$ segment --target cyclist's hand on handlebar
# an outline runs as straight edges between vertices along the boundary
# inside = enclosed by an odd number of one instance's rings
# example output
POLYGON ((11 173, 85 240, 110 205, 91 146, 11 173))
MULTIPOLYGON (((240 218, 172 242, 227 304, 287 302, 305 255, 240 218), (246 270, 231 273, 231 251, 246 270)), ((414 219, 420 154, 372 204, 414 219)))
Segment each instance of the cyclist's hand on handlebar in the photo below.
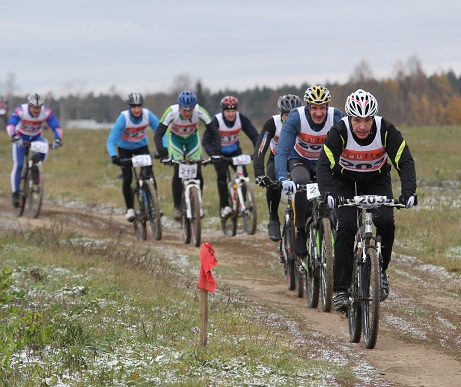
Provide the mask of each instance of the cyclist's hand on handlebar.
POLYGON ((293 193, 296 193, 297 190, 295 182, 294 182, 291 180, 285 179, 281 181, 282 185, 282 189, 285 191, 293 193))
POLYGON ((62 140, 58 138, 54 140, 52 144, 52 149, 56 149, 62 146, 63 144, 62 145, 62 140))
POLYGON ((167 165, 171 165, 172 163, 172 159, 169 157, 165 158, 162 158, 161 162, 163 163, 161 164, 167 165))
POLYGON ((406 205, 404 206, 408 209, 418 204, 417 197, 416 195, 401 194, 397 201, 401 204, 406 205))
POLYGON ((332 195, 328 195, 327 198, 327 203, 329 208, 333 209, 337 206, 338 200, 333 197, 332 195))
POLYGON ((23 145, 23 141, 18 134, 14 134, 11 139, 11 141, 17 145, 19 147, 21 147, 23 145))
POLYGON ((112 163, 112 164, 116 165, 121 166, 122 164, 119 157, 117 156, 113 156, 111 157, 112 163))
POLYGON ((255 182, 256 184, 262 187, 266 187, 270 186, 272 182, 270 178, 267 176, 257 176, 255 182))

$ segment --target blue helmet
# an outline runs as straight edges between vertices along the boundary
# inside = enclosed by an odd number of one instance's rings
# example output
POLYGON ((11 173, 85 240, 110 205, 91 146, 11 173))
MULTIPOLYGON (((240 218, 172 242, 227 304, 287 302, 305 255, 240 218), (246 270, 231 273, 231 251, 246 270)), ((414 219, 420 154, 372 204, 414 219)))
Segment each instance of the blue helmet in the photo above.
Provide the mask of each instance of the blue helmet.
POLYGON ((189 91, 184 91, 179 94, 177 101, 181 109, 188 110, 192 110, 194 109, 196 104, 197 104, 197 98, 195 94, 193 92, 189 91))

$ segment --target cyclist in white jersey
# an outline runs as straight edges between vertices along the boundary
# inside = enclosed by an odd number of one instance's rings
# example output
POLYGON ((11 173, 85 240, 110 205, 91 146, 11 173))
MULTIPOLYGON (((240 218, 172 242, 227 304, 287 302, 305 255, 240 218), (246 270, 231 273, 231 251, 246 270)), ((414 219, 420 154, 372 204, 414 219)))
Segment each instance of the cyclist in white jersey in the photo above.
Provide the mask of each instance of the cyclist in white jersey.
MULTIPOLYGON (((336 197, 350 198, 358 194, 370 194, 387 196, 389 199, 393 198, 390 170, 392 162, 400 177, 401 187, 399 202, 409 208, 417 204, 416 191, 416 174, 414 161, 409 148, 402 136, 393 124, 378 115, 378 104, 374 96, 368 92, 360 89, 349 95, 345 104, 346 117, 333 126, 329 132, 318 162, 317 179, 321 193, 330 193, 332 200, 336 197)), ((352 207, 336 208, 338 222, 334 248, 335 255, 334 272, 334 289, 336 293, 333 304, 337 310, 343 310, 347 302, 348 295, 347 290, 350 286, 352 277, 353 247, 356 230, 356 209, 352 207)), ((393 208, 382 206, 379 210, 379 216, 373 219, 378 233, 382 238, 383 271, 381 275, 381 300, 386 299, 390 291, 386 270, 390 263, 395 231, 393 208)))
MULTIPOLYGON (((327 134, 333 124, 339 121, 344 115, 339 109, 328 106, 332 96, 325 86, 316 85, 306 89, 304 97, 307 106, 296 108, 291 112, 283 125, 275 156, 275 167, 277 179, 282 182, 283 189, 296 192, 296 184, 307 184, 312 182, 316 168, 318 158, 327 134)), ((294 252, 300 256, 307 256, 307 251, 306 243, 307 239, 305 224, 312 207, 308 202, 305 192, 298 192, 295 196, 295 216, 296 236, 294 246, 294 252)))
MULTIPOLYGON (((122 187, 122 191, 126 207, 126 213, 125 217, 130 223, 135 220, 134 204, 131 189, 133 174, 131 165, 121 165, 120 158, 130 158, 136 155, 150 154, 148 142, 147 130, 149 126, 155 131, 159 124, 159 120, 157 116, 149 110, 143 107, 144 103, 144 98, 141 93, 134 91, 129 94, 126 100, 128 104, 128 109, 121 112, 109 134, 106 144, 108 152, 113 164, 121 166, 123 180, 122 187)), ((152 165, 151 166, 141 168, 141 174, 148 176, 154 176, 152 165)), ((156 181, 154 177, 154 184, 156 188, 156 181)))
MULTIPOLYGON (((241 132, 245 133, 255 147, 258 133, 248 117, 242 114, 238 110, 239 100, 232 96, 224 96, 220 102, 222 112, 215 115, 213 121, 219 130, 220 136, 220 143, 215 143, 212 134, 207 129, 203 136, 202 145, 209 156, 213 155, 218 148, 222 155, 228 157, 234 157, 242 154, 242 150, 240 146, 240 136, 241 132)), ((227 177, 228 163, 220 162, 222 163, 213 163, 217 174, 217 185, 220 202, 220 216, 224 218, 232 214, 232 210, 229 204, 227 181, 227 177)), ((244 175, 247 176, 247 171, 245 166, 243 166, 244 175)), ((235 170, 236 166, 230 165, 235 170)))
POLYGON ((281 239, 280 228, 280 223, 278 211, 281 197, 281 190, 275 187, 267 186, 268 182, 276 180, 274 157, 284 121, 286 120, 291 110, 303 106, 302 99, 295 95, 287 94, 279 97, 277 105, 280 114, 274 115, 265 122, 259 135, 255 148, 253 159, 254 174, 256 179, 256 183, 262 186, 266 186, 266 197, 269 214, 268 232, 269 238, 273 241, 278 241, 281 239), (265 154, 270 147, 270 153, 266 165, 266 174, 264 164, 265 154))
MULTIPOLYGON (((62 146, 62 130, 59 123, 52 110, 44 105, 44 98, 37 92, 27 95, 27 102, 15 108, 7 123, 7 132, 13 143, 12 149, 13 161, 13 166, 11 174, 12 202, 14 207, 19 206, 19 195, 20 177, 23 166, 26 149, 22 144, 34 141, 47 142, 47 140, 42 136, 43 128, 45 124, 53 131, 54 137, 52 148, 56 148, 62 146)), ((45 161, 47 155, 39 152, 37 156, 39 160, 45 161)))

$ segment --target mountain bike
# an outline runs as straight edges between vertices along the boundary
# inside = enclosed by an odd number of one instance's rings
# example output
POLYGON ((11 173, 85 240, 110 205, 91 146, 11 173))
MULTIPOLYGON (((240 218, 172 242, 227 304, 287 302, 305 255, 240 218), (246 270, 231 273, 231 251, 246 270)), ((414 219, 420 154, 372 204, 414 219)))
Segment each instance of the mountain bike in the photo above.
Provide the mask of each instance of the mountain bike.
POLYGON ((130 158, 119 159, 122 165, 130 165, 132 169, 134 183, 131 189, 133 197, 133 201, 135 216, 133 226, 136 240, 147 240, 147 224, 149 224, 153 236, 155 240, 161 240, 162 236, 161 215, 156 187, 155 187, 153 175, 148 175, 141 169, 138 175, 137 168, 140 168, 152 165, 152 158, 158 157, 155 155, 143 154, 145 155, 137 155, 130 158))
POLYGON ((183 188, 180 208, 181 214, 181 227, 183 235, 184 243, 188 244, 192 240, 195 247, 199 247, 201 242, 201 219, 204 215, 202 203, 202 197, 200 185, 200 181, 197 177, 198 167, 200 165, 206 165, 211 162, 211 158, 204 160, 194 160, 190 159, 186 160, 169 160, 167 164, 178 165, 178 175, 182 180, 183 188))
POLYGON ((26 148, 18 193, 19 197, 19 203, 17 207, 15 207, 15 214, 18 218, 23 215, 27 201, 29 208, 29 218, 37 218, 41 209, 43 199, 45 178, 44 173, 43 161, 38 158, 38 153, 47 154, 49 149, 49 145, 47 142, 39 141, 34 141, 30 142, 23 142, 22 146, 26 148))
POLYGON ((379 322, 382 260, 381 249, 381 237, 377 235, 373 222, 373 213, 381 206, 405 208, 404 204, 399 204, 397 200, 389 199, 385 196, 373 195, 360 195, 350 199, 339 199, 338 208, 350 206, 358 208, 357 229, 354 246, 353 273, 352 284, 349 290, 349 300, 346 314, 348 318, 350 342, 358 343, 363 332, 363 338, 366 349, 371 349, 375 347, 378 334, 379 322))
POLYGON ((317 308, 320 294, 323 312, 330 312, 332 307, 333 287, 333 274, 334 256, 333 249, 335 224, 334 215, 334 211, 328 206, 327 199, 328 194, 321 196, 318 187, 317 183, 311 183, 306 186, 307 198, 313 202, 312 214, 307 221, 307 248, 308 254, 302 263, 305 273, 306 293, 307 303, 310 308, 317 308))
POLYGON ((251 163, 252 155, 240 155, 233 157, 222 157, 220 162, 225 162, 233 165, 237 168, 232 178, 228 167, 227 170, 227 182, 229 194, 229 205, 232 210, 231 214, 225 217, 221 218, 222 231, 226 237, 235 236, 237 231, 237 222, 239 217, 242 217, 244 231, 249 235, 255 234, 257 225, 257 213, 256 202, 252 186, 250 182, 250 178, 245 176, 243 166, 251 163))

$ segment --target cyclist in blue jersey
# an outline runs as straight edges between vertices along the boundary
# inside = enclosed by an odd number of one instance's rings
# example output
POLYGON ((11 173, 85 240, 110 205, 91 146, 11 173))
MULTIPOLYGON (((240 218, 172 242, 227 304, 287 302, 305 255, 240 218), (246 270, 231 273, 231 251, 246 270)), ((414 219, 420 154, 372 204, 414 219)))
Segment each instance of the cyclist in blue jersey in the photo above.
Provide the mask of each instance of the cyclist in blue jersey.
MULTIPOLYGON (((251 141, 254 148, 258 137, 258 132, 249 119, 238 111, 238 99, 232 96, 226 96, 220 100, 222 112, 215 115, 213 120, 219 131, 220 137, 220 141, 216 142, 212 134, 206 130, 203 136, 202 144, 208 155, 212 155, 218 150, 223 156, 230 157, 234 157, 242 154, 239 138, 240 132, 243 131, 251 141)), ((229 205, 228 189, 227 182, 227 175, 228 163, 214 163, 217 175, 217 185, 220 201, 220 216, 224 218, 232 214, 232 210, 229 205)), ((245 177, 247 173, 245 166, 243 166, 245 177)), ((234 170, 237 168, 232 166, 234 170)))
MULTIPOLYGON (((339 121, 344 115, 339 109, 328 106, 332 96, 327 88, 319 85, 307 88, 304 97, 307 106, 300 107, 291 111, 283 125, 275 156, 275 167, 277 180, 281 181, 283 189, 296 192, 296 184, 307 184, 311 182, 315 172, 319 155, 328 132, 333 124, 339 121)), ((295 196, 295 216, 296 236, 294 246, 294 252, 300 256, 307 256, 306 242, 307 238, 305 227, 310 208, 305 192, 297 192, 295 196)))
MULTIPOLYGON (((47 125, 52 130, 54 135, 53 148, 59 148, 62 144, 62 130, 58 121, 52 110, 44 105, 44 98, 38 93, 34 92, 27 96, 27 103, 22 104, 15 108, 7 123, 7 132, 13 143, 12 149, 13 161, 13 166, 11 174, 12 202, 14 207, 19 206, 19 187, 26 149, 23 145, 26 141, 28 143, 35 141, 48 142, 42 135, 43 129, 43 125, 47 125)), ((37 156, 39 160, 45 161, 47 155, 39 152, 37 156)))
MULTIPOLYGON (((111 159, 113 164, 121 166, 123 179, 122 188, 123 195, 127 211, 125 217, 129 222, 133 222, 135 218, 133 199, 131 191, 131 185, 133 177, 132 168, 130 165, 121 165, 120 159, 126 158, 130 158, 136 155, 150 154, 148 146, 148 137, 146 131, 149 126, 155 131, 159 124, 159 120, 157 116, 149 110, 143 107, 144 103, 144 98, 141 93, 134 91, 129 94, 126 100, 129 108, 121 112, 109 134, 106 144, 107 150, 111 159)), ((154 176, 152 166, 142 167, 141 172, 144 176, 154 176)), ((154 178, 154 184, 156 188, 156 182, 154 178)))
POLYGON ((253 158, 254 174, 256 179, 256 183, 262 186, 266 186, 266 198, 269 211, 268 235, 271 240, 277 241, 281 240, 280 225, 278 210, 281 197, 281 191, 276 187, 267 186, 265 180, 276 180, 274 158, 283 124, 289 115, 290 111, 303 105, 302 99, 295 95, 287 94, 279 97, 277 105, 280 114, 273 116, 265 122, 258 138, 253 158), (266 165, 266 172, 265 174, 264 162, 265 154, 270 147, 270 153, 266 165))
MULTIPOLYGON (((198 104, 197 96, 192 91, 183 91, 178 95, 177 104, 172 105, 166 109, 161 118, 159 126, 154 137, 156 145, 159 155, 163 158, 162 162, 167 163, 172 160, 181 160, 185 159, 200 160, 202 157, 198 128, 200 124, 204 124, 216 141, 219 141, 219 133, 207 110, 198 104), (168 145, 165 145, 162 139, 168 129, 168 145)), ((175 164, 172 182, 172 190, 174 206, 174 219, 178 221, 181 219, 181 214, 180 207, 183 188, 182 181, 179 175, 179 165, 175 164)), ((204 183, 200 165, 198 165, 197 172, 197 177, 200 181, 201 190, 203 191, 204 183)), ((214 157, 220 155, 220 150, 216 150, 213 154, 214 157)))

